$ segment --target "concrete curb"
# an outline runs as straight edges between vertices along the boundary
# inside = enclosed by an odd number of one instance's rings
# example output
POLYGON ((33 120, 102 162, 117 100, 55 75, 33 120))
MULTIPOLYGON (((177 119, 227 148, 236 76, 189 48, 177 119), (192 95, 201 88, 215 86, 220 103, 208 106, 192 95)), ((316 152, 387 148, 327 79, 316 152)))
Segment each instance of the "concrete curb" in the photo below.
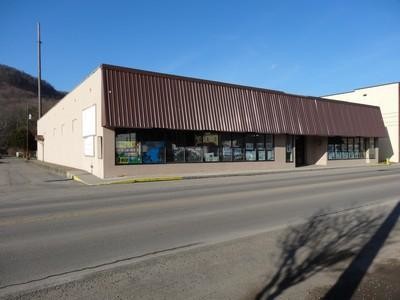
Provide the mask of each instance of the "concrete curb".
MULTIPOLYGON (((338 167, 317 168, 309 169, 299 169, 277 170, 273 170, 260 172, 242 173, 233 173, 213 174, 195 175, 179 176, 159 177, 137 178, 131 178, 118 180, 100 182, 91 184, 86 182, 77 176, 72 176, 73 179, 86 185, 94 186, 118 184, 141 183, 163 181, 189 180, 197 179, 216 178, 232 177, 241 176, 252 176, 274 174, 278 174, 296 172, 301 172, 322 171, 338 169, 344 169, 353 167, 355 166, 342 166, 338 167)), ((382 166, 384 167, 389 165, 373 164, 375 165, 361 166, 359 167, 371 167, 382 166)))
POLYGON ((35 165, 45 169, 50 172, 65 177, 69 179, 73 179, 71 174, 69 172, 65 167, 53 164, 43 162, 36 160, 31 160, 28 162, 32 163, 36 164, 35 165))
POLYGON ((76 175, 72 175, 72 179, 83 184, 90 186, 99 186, 104 185, 119 184, 140 183, 150 182, 167 181, 172 181, 183 180, 184 178, 180 176, 163 177, 159 177, 139 178, 133 178, 125 179, 121 180, 107 181, 96 183, 90 183, 86 182, 76 175))
POLYGON ((345 169, 357 167, 365 168, 372 167, 382 166, 383 167, 388 167, 391 165, 381 164, 372 164, 374 165, 356 166, 344 166, 328 167, 316 168, 302 169, 302 168, 279 170, 274 170, 254 172, 242 173, 233 173, 215 174, 193 175, 183 176, 183 179, 193 179, 214 178, 225 177, 246 176, 254 176, 261 175, 276 174, 289 173, 302 172, 321 171, 325 171, 339 169, 345 169))
POLYGON ((88 186, 96 186, 116 184, 122 184, 141 183, 165 181, 190 180, 196 179, 217 178, 243 176, 252 176, 274 174, 301 172, 322 171, 360 167, 364 168, 381 166, 382 167, 389 167, 394 164, 386 165, 388 164, 374 164, 362 166, 344 166, 313 168, 304 168, 273 170, 249 172, 210 174, 199 174, 193 175, 152 177, 136 178, 122 178, 120 179, 116 178, 105 180, 96 178, 96 182, 91 183, 90 180, 85 180, 84 177, 88 175, 94 176, 82 170, 72 169, 62 166, 57 165, 34 160, 32 160, 36 165, 56 174, 78 182, 88 186))

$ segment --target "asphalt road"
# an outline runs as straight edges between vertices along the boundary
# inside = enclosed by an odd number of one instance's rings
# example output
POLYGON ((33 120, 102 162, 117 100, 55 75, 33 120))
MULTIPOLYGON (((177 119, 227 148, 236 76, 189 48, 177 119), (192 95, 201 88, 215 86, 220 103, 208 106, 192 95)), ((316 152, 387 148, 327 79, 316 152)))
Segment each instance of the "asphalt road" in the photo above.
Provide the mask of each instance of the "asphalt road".
POLYGON ((399 200, 400 190, 400 168, 396 166, 382 166, 272 174, 259 176, 242 176, 179 181, 90 187, 55 176, 30 163, 14 159, 2 159, 0 165, 0 292, 12 287, 17 288, 23 284, 103 266, 160 253, 224 241, 269 230, 302 220, 319 211, 336 211, 369 204, 395 200, 399 200))

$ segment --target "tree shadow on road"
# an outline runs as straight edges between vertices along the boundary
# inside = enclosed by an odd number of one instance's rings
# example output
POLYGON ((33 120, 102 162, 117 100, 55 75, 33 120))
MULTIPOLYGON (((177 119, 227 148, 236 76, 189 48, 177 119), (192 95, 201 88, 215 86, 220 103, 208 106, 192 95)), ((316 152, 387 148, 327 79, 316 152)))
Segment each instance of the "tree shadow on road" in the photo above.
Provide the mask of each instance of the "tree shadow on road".
POLYGON ((278 241, 278 246, 280 253, 277 264, 277 269, 264 288, 260 291, 256 297, 257 300, 266 299, 274 299, 290 287, 295 285, 309 278, 324 269, 333 266, 338 263, 356 255, 367 243, 377 231, 385 217, 385 215, 376 211, 368 210, 356 210, 349 213, 343 213, 331 215, 326 211, 319 211, 315 214, 305 223, 301 225, 291 227, 284 233, 278 241))

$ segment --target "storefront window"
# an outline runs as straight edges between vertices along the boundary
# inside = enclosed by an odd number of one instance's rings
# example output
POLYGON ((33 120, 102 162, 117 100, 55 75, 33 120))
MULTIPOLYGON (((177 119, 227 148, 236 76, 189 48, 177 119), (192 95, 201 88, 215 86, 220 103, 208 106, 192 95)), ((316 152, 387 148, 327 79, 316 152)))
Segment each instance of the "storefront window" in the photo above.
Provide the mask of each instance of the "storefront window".
POLYGON ((218 146, 219 142, 219 138, 218 134, 214 133, 204 133, 203 138, 203 145, 204 161, 207 162, 214 162, 219 161, 219 148, 218 146))
POLYGON ((374 138, 370 138, 369 141, 369 158, 371 159, 375 159, 375 140, 374 138))
POLYGON ((223 133, 207 132, 181 131, 154 129, 139 129, 130 131, 125 129, 116 130, 115 164, 152 164, 173 163, 196 162, 240 161, 261 161, 274 160, 274 136, 262 134, 223 133))
POLYGON ((232 155, 233 161, 240 161, 244 160, 244 155, 243 146, 244 141, 243 140, 243 135, 241 134, 233 134, 232 137, 232 155))
POLYGON ((164 163, 165 161, 165 142, 163 141, 146 141, 142 143, 142 160, 144 164, 155 164, 164 163))
POLYGON ((167 132, 166 137, 166 158, 167 162, 173 162, 177 163, 181 162, 185 162, 185 136, 184 132, 178 132, 170 131, 172 132, 167 132))
POLYGON ((248 161, 255 161, 257 158, 257 151, 256 147, 257 135, 253 134, 246 134, 245 139, 245 159, 248 161))
MULTIPOLYGON (((265 146, 266 144, 267 160, 269 161, 273 161, 275 160, 274 151, 274 136, 272 135, 266 135, 266 141, 265 146)), ((261 160, 260 158, 259 160, 261 160)))
POLYGON ((358 159, 359 157, 360 159, 360 138, 355 138, 354 141, 354 158, 358 159))
POLYGON ((335 158, 335 144, 331 143, 328 143, 328 160, 334 160, 335 158))
POLYGON ((231 134, 221 134, 220 140, 221 146, 221 152, 220 152, 222 156, 221 159, 223 161, 232 161, 232 145, 231 134))
POLYGON ((331 160, 360 159, 365 158, 365 144, 363 138, 355 137, 357 138, 349 137, 330 137, 328 140, 328 159, 331 160))
POLYGON ((348 155, 349 159, 353 159, 355 158, 354 153, 354 139, 352 138, 348 138, 348 155))
POLYGON ((185 148, 185 152, 186 162, 202 162, 203 160, 203 152, 202 147, 198 147, 194 146, 195 147, 187 147, 185 148))
POLYGON ((365 146, 364 142, 365 140, 364 138, 360 138, 360 158, 365 158, 365 146))
POLYGON ((136 133, 122 133, 116 134, 115 155, 115 160, 116 164, 139 164, 142 162, 141 157, 141 147, 140 143, 136 139, 136 133))
POLYGON ((294 140, 294 136, 292 135, 287 135, 286 140, 286 162, 293 162, 294 160, 294 140))
POLYGON ((257 155, 257 160, 260 161, 265 161, 266 159, 266 148, 265 139, 265 135, 259 135, 258 134, 256 143, 257 155))
POLYGON ((342 159, 348 159, 348 146, 347 137, 343 137, 342 140, 341 145, 342 159))
POLYGON ((338 159, 342 159, 342 154, 340 141, 338 140, 335 144, 335 158, 338 159))
POLYGON ((203 137, 202 133, 198 133, 188 132, 187 134, 186 132, 186 137, 185 156, 186 162, 203 162, 203 152, 202 143, 203 137))
POLYGON ((138 130, 137 133, 138 140, 141 142, 142 151, 142 164, 158 164, 166 162, 166 149, 165 136, 165 132, 161 130, 151 130, 147 129, 145 130, 138 130))

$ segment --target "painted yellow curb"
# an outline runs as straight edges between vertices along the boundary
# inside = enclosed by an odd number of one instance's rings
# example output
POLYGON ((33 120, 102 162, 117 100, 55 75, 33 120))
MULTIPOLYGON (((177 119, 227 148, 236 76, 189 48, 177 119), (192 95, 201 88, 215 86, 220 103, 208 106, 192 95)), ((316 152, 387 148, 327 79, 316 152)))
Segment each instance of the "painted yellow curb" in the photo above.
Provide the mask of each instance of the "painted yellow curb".
POLYGON ((87 185, 89 185, 78 177, 79 176, 74 175, 72 176, 72 180, 79 182, 83 184, 87 185))
POLYGON ((115 184, 134 183, 155 182, 160 181, 170 181, 181 180, 184 178, 180 176, 174 176, 172 177, 156 177, 142 178, 130 179, 117 181, 113 181, 106 184, 115 184))
POLYGON ((125 184, 134 183, 136 182, 135 179, 124 179, 126 180, 114 181, 113 181, 101 183, 101 185, 117 184, 125 184))

